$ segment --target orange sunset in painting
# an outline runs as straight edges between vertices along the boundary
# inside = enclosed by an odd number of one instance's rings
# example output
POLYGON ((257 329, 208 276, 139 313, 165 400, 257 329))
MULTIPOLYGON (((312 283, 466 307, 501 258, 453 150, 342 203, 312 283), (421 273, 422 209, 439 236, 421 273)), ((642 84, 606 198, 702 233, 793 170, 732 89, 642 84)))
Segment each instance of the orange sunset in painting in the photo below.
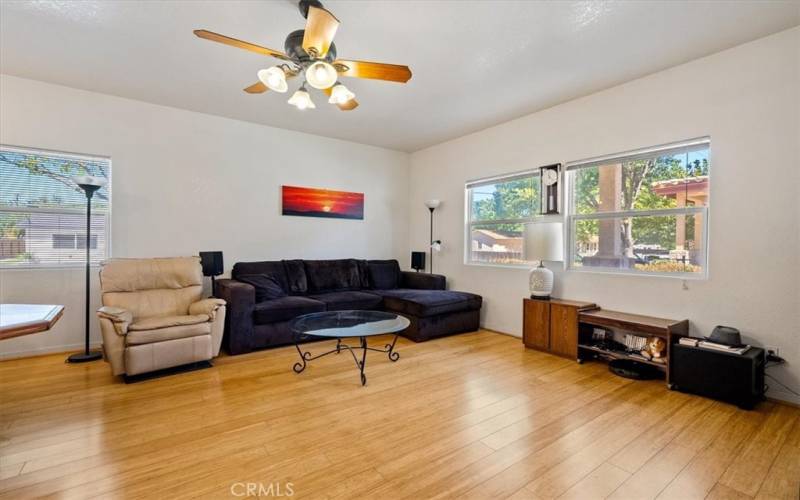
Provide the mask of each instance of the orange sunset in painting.
POLYGON ((364 216, 364 197, 363 193, 348 192, 319 189, 288 186, 282 186, 282 215, 317 217, 356 219, 362 220, 364 216))

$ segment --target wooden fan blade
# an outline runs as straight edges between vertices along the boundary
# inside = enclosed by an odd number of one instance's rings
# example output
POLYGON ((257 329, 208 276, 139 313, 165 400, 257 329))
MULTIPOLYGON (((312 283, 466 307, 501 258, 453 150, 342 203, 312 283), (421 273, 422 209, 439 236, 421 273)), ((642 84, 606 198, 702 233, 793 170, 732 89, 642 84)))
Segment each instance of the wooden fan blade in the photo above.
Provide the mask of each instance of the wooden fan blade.
POLYGON ((373 79, 405 83, 413 76, 408 66, 363 61, 341 60, 336 60, 333 64, 339 73, 344 76, 359 78, 373 79))
MULTIPOLYGON (((337 104, 340 110, 345 111, 349 111, 355 109, 360 104, 354 98, 341 104, 337 104)), ((329 97, 331 96, 333 87, 326 88, 328 89, 323 89, 323 92, 329 97)))
POLYGON ((271 49, 247 42, 243 41, 206 30, 194 30, 194 34, 199 37, 208 40, 239 48, 261 54, 288 61, 290 58, 284 53, 271 49))
POLYGON ((269 90, 269 89, 266 85, 259 81, 259 82, 253 84, 245 88, 244 91, 251 94, 258 94, 263 93, 269 90))
POLYGON ((308 10, 307 21, 302 46, 305 51, 313 58, 324 58, 328 51, 339 25, 339 21, 328 11, 322 8, 310 6, 308 10))
POLYGON ((352 99, 342 104, 337 104, 340 110, 345 111, 349 111, 355 109, 359 104, 355 98, 352 99))

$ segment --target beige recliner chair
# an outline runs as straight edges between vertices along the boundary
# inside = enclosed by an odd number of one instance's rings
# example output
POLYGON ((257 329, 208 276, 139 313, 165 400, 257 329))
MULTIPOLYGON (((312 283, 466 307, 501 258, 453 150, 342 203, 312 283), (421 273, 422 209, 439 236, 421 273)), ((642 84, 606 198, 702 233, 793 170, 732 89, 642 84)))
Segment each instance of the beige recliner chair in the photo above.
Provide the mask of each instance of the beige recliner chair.
POLYGON ((226 301, 214 298, 202 299, 202 270, 199 257, 145 259, 112 259, 103 263, 100 272, 100 280, 103 306, 97 312, 102 332, 104 357, 110 364, 114 375, 134 375, 209 360, 218 355, 222 340, 226 301))

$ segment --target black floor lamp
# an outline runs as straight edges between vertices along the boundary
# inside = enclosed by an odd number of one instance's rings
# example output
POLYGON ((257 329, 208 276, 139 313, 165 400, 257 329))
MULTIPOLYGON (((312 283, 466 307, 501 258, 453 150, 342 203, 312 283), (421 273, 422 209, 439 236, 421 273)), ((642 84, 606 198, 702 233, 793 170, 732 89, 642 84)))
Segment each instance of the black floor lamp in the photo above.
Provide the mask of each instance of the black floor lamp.
POLYGON ((433 240, 433 216, 435 209, 439 207, 441 203, 438 199, 426 200, 425 204, 428 208, 430 212, 430 243, 429 247, 430 257, 430 273, 433 274, 433 252, 435 248, 438 251, 441 247, 441 240, 433 240))
POLYGON ((84 352, 74 354, 68 357, 67 362, 72 363, 80 363, 97 360, 103 357, 101 351, 90 351, 90 278, 91 224, 91 213, 92 199, 95 192, 105 185, 105 179, 99 177, 85 176, 73 177, 73 180, 83 191, 87 199, 86 226, 86 252, 85 275, 85 347, 84 352))

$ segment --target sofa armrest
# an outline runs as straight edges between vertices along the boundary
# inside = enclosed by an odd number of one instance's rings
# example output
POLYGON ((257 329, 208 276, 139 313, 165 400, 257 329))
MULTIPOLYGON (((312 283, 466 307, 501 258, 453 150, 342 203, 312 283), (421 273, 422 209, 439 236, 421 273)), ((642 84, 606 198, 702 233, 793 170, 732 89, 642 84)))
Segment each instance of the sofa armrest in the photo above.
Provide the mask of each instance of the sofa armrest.
POLYGON ((112 322, 114 329, 118 335, 126 335, 130 324, 132 321, 133 317, 131 312, 125 309, 116 307, 104 306, 98 309, 97 314, 98 317, 110 320, 112 322))
POLYGON ((202 299, 189 305, 189 315, 197 315, 206 314, 212 322, 215 318, 216 312, 221 306, 225 306, 226 301, 218 298, 205 298, 207 299, 202 299))
POLYGON ((437 290, 446 290, 446 279, 444 275, 422 273, 406 271, 402 271, 401 282, 401 288, 437 290))
POLYGON ((225 317, 224 343, 229 354, 238 354, 253 351, 251 342, 253 331, 253 311, 255 304, 255 288, 251 285, 231 279, 216 280, 216 295, 227 303, 227 309, 225 317))

